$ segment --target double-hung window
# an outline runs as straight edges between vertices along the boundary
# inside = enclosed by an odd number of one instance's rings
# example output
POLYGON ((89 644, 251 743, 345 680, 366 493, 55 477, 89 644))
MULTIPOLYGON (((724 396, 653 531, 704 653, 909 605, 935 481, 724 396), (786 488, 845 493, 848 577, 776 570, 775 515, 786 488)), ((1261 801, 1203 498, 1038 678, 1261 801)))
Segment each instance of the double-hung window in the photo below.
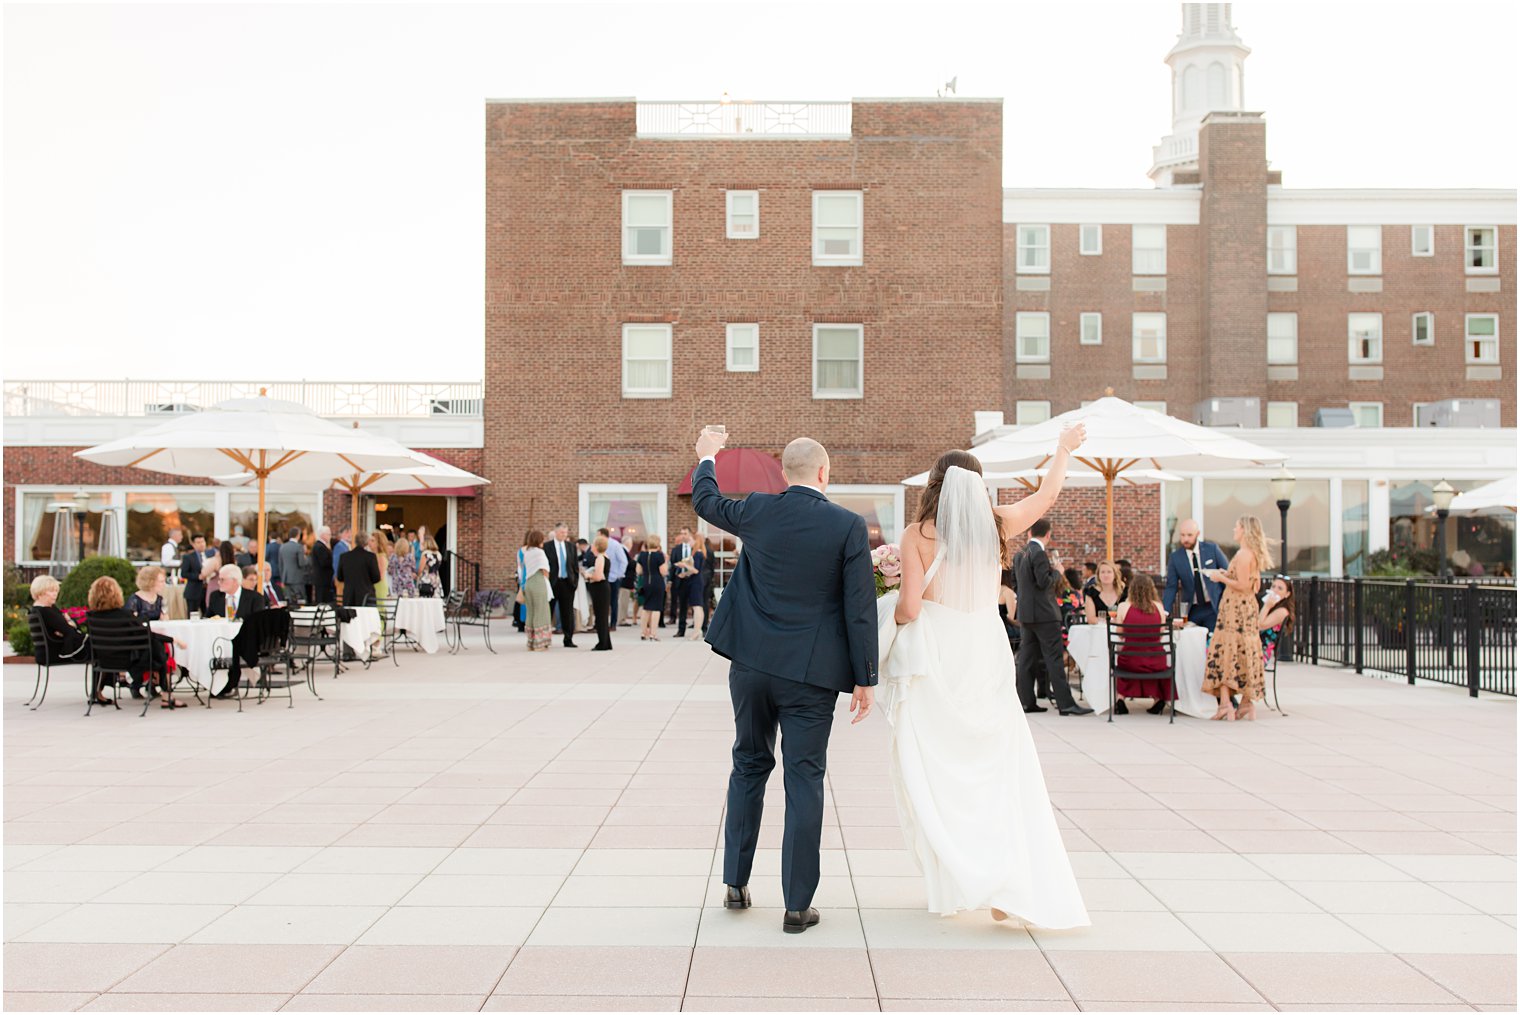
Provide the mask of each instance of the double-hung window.
POLYGON ((1102 255, 1102 226, 1098 224, 1087 224, 1079 226, 1079 255, 1091 256, 1102 255))
POLYGON ((858 324, 815 324, 813 331, 813 398, 818 399, 847 399, 863 397, 863 326, 858 324))
POLYGON ((1270 428, 1289 428, 1298 426, 1298 406, 1296 402, 1288 401, 1269 401, 1266 406, 1266 426, 1270 428))
POLYGON ((1080 317, 1080 328, 1079 345, 1102 345, 1102 312, 1081 312, 1080 317))
POLYGON ((1050 418, 1052 404, 1048 401, 1021 400, 1016 402, 1015 409, 1015 425, 1022 426, 1031 425, 1044 422, 1050 418))
POLYGON ((1298 316, 1296 312, 1272 312, 1267 314, 1267 361, 1269 365, 1296 365, 1298 361, 1298 316))
POLYGON ((1383 424, 1383 402, 1350 402, 1349 406, 1358 428, 1380 428, 1383 424))
POLYGON ((1381 226, 1347 226, 1347 272, 1353 275, 1381 275, 1381 244, 1382 230, 1381 226))
POLYGON ((726 369, 730 372, 754 372, 759 370, 759 329, 756 323, 728 323, 726 327, 726 369))
POLYGON ((1296 226, 1288 226, 1269 226, 1267 230, 1268 250, 1268 273, 1276 275, 1297 275, 1296 226))
POLYGON ((1417 257, 1434 257, 1434 228, 1430 225, 1412 225, 1411 230, 1411 255, 1417 257))
POLYGON ((1165 275, 1167 271, 1166 260, 1166 225, 1134 225, 1132 229, 1132 274, 1137 275, 1165 275))
POLYGON ((813 193, 813 264, 821 266, 838 265, 859 265, 863 263, 863 194, 859 191, 819 191, 813 193))
POLYGON ((1465 265, 1467 274, 1492 274, 1497 272, 1497 231, 1495 227, 1487 226, 1465 227, 1465 265))
POLYGON ((1016 363, 1048 363, 1050 359, 1050 315, 1046 312, 1019 312, 1016 316, 1015 326, 1016 348, 1016 363))
POLYGON ((1166 360, 1166 313, 1145 312, 1132 314, 1132 336, 1133 362, 1145 364, 1164 364, 1166 360))
POLYGON ((626 265, 668 265, 672 263, 672 191, 624 191, 622 195, 623 245, 622 263, 626 265))
POLYGON ((1499 364, 1500 358, 1498 323, 1498 316, 1494 314, 1467 314, 1466 318, 1465 355, 1467 364, 1499 364))
POLYGON ((1435 346, 1434 317, 1433 313, 1427 312, 1418 312, 1412 316, 1412 341, 1415 346, 1435 346))
POLYGON ((1031 225, 1021 224, 1016 226, 1016 272, 1020 274, 1047 274, 1051 271, 1050 225, 1031 225))
POLYGON ((1351 364, 1379 364, 1383 362, 1382 317, 1381 313, 1354 313, 1348 315, 1348 359, 1351 364))
POLYGON ((667 398, 671 396, 672 328, 671 324, 624 324, 623 329, 623 350, 622 393, 625 398, 667 398))
POLYGON ((744 191, 730 190, 725 192, 726 214, 726 239, 754 239, 759 237, 759 192, 752 190, 744 191))

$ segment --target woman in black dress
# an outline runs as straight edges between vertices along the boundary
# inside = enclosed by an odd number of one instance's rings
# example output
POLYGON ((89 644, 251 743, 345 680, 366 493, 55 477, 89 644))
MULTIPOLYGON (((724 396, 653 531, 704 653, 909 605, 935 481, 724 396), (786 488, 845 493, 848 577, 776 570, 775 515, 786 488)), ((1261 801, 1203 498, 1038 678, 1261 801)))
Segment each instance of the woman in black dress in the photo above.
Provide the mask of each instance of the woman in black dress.
POLYGON ((40 575, 31 582, 32 612, 40 618, 46 635, 46 645, 34 646, 34 651, 43 665, 61 665, 73 662, 82 663, 88 660, 87 635, 78 629, 71 619, 55 605, 60 589, 59 580, 49 575, 40 575))
POLYGON ((590 567, 583 568, 598 640, 592 651, 607 651, 613 648, 610 637, 611 585, 607 578, 608 562, 607 558, 608 536, 598 535, 592 545, 590 567))
MULTIPOLYGON (((112 621, 136 622, 135 616, 126 609, 121 588, 114 577, 103 575, 93 582, 87 593, 87 625, 103 624, 112 621)), ((140 688, 142 678, 153 662, 147 652, 137 653, 133 652, 123 671, 131 677, 133 684, 140 688)), ((106 678, 103 672, 97 668, 93 676, 94 682, 93 694, 97 703, 105 704, 113 703, 105 695, 103 689, 106 678)), ((142 697, 139 690, 133 696, 142 697)))
POLYGON ((667 572, 666 558, 661 549, 662 541, 658 534, 651 534, 647 537, 645 550, 637 558, 638 579, 643 583, 638 593, 640 601, 642 633, 641 640, 658 641, 656 628, 663 614, 666 588, 665 576, 667 572))
POLYGON ((702 538, 693 544, 691 558, 694 573, 687 578, 687 600, 692 610, 691 628, 686 638, 691 641, 701 641, 706 619, 705 615, 706 597, 705 584, 707 572, 706 566, 709 549, 706 539, 702 538))
MULTIPOLYGON (((138 591, 127 600, 127 609, 142 622, 147 623, 166 618, 163 596, 166 575, 161 567, 149 566, 139 570, 137 574, 138 591)), ((185 643, 150 630, 152 655, 150 672, 159 682, 164 699, 160 706, 166 709, 185 708, 185 704, 173 699, 172 690, 177 669, 172 646, 187 648, 185 643)), ((140 697, 144 676, 134 676, 132 691, 134 697, 140 697)))
POLYGON ((1087 623, 1097 623, 1101 614, 1106 622, 1109 613, 1117 609, 1118 604, 1126 600, 1126 583, 1118 566, 1112 561, 1099 561, 1096 582, 1086 591, 1084 606, 1087 623))

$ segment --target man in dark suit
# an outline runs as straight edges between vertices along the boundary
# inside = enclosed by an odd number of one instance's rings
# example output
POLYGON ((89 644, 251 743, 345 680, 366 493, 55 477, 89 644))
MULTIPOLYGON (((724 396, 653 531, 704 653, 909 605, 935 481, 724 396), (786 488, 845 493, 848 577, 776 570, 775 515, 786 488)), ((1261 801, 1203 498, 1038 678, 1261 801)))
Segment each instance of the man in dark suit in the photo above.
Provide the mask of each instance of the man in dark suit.
POLYGON ((309 598, 308 587, 310 580, 309 558, 301 539, 301 528, 291 527, 287 541, 279 547, 279 571, 290 602, 297 605, 309 598))
POLYGON ((367 597, 375 595, 375 586, 381 578, 376 554, 374 537, 370 537, 365 543, 359 544, 357 538, 354 547, 343 554, 339 563, 339 577, 343 584, 343 606, 348 607, 363 606, 367 597))
POLYGON ((205 565, 205 554, 206 542, 203 534, 197 533, 192 536, 192 549, 182 555, 180 569, 182 578, 185 584, 185 601, 187 610, 191 612, 200 612, 206 602, 206 588, 201 578, 201 572, 205 565))
POLYGON ((1187 604, 1186 620, 1213 631, 1217 618, 1217 609, 1224 588, 1221 584, 1205 576, 1210 569, 1228 567, 1229 559, 1214 542, 1201 539, 1199 522, 1188 518, 1179 525, 1178 536, 1181 545, 1169 555, 1163 597, 1163 607, 1169 615, 1180 593, 1182 603, 1187 604))
POLYGON ((1034 687, 1035 674, 1042 660, 1052 694, 1062 715, 1084 715, 1093 713, 1093 708, 1078 705, 1072 695, 1065 673, 1061 612, 1054 593, 1054 578, 1061 571, 1060 559, 1050 557, 1045 545, 1051 528, 1049 518, 1039 518, 1030 528, 1030 540, 1015 558, 1017 597, 1016 615, 1022 629, 1017 664, 1016 688, 1024 711, 1029 714, 1048 710, 1037 704, 1034 687))
POLYGON ((330 546, 331 532, 330 527, 324 526, 319 529, 309 555, 311 579, 314 603, 331 603, 335 601, 335 595, 333 565, 333 552, 330 546))
POLYGON ((877 677, 878 645, 874 578, 864 518, 826 500, 830 461, 818 442, 802 437, 787 445, 781 463, 790 487, 781 494, 753 494, 741 501, 724 498, 718 488, 714 458, 727 436, 705 429, 695 446, 701 461, 693 475, 692 504, 698 516, 741 539, 744 550, 714 614, 705 641, 730 662, 729 681, 736 731, 727 801, 724 870, 727 909, 750 907, 748 883, 759 833, 766 782, 775 765, 774 751, 778 727, 783 738, 786 805, 781 864, 785 909, 783 931, 799 934, 820 920, 811 904, 818 882, 827 748, 838 694, 849 693, 856 723, 871 711, 877 677))
POLYGON ((568 525, 562 521, 555 526, 551 539, 543 547, 548 559, 549 567, 550 590, 557 611, 564 647, 577 648, 573 640, 575 628, 574 594, 580 578, 576 547, 568 538, 568 525))
MULTIPOLYGON (((250 584, 256 583, 256 568, 247 568, 248 575, 234 564, 226 564, 219 571, 217 577, 219 588, 210 595, 209 608, 211 616, 226 616, 228 604, 232 604, 234 618, 245 621, 268 607, 265 598, 256 588, 244 588, 244 577, 251 578, 250 584)), ((239 688, 241 665, 256 666, 258 644, 253 635, 253 625, 245 623, 232 640, 232 651, 227 684, 214 697, 223 699, 233 697, 239 688)))
POLYGON ((693 557, 694 549, 693 545, 694 537, 689 527, 683 527, 680 531, 677 540, 672 547, 670 566, 670 586, 674 612, 673 617, 677 624, 677 639, 684 638, 689 607, 700 604, 689 603, 690 593, 694 584, 692 575, 687 575, 681 566, 683 561, 690 561, 693 557))

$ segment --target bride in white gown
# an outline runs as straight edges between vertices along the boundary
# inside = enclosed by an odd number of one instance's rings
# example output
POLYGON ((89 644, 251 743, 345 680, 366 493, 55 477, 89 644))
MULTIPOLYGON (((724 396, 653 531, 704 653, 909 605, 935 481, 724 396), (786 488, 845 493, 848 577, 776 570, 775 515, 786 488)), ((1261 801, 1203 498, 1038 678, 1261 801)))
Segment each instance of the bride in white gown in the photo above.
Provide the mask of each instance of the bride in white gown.
POLYGON ((1061 488, 1070 454, 1084 439, 1080 425, 1066 432, 1042 488, 1016 505, 993 507, 975 458, 964 451, 946 453, 931 472, 919 524, 909 527, 902 541, 903 578, 898 592, 879 599, 882 699, 892 731, 891 777, 905 837, 925 877, 929 910, 946 915, 987 907, 998 921, 1012 915, 1041 928, 1069 928, 1090 925, 1050 803, 1034 743, 1016 693, 1014 660, 997 607, 1005 536, 1021 532, 1047 511, 1061 488))

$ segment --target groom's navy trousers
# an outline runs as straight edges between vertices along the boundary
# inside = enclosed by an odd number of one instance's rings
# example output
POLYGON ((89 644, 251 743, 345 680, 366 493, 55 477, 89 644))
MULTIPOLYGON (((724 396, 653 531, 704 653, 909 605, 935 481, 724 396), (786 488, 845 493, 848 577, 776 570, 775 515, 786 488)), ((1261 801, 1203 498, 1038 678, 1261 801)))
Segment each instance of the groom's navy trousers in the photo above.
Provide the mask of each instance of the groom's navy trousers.
POLYGON ((838 692, 833 689, 772 676, 733 661, 730 667, 729 680, 736 730, 727 800, 724 884, 739 886, 748 885, 761 823, 766 783, 775 766, 776 730, 780 729, 786 802, 780 871, 786 910, 803 911, 810 906, 820 878, 819 854, 824 813, 824 780, 828 744, 838 692))

